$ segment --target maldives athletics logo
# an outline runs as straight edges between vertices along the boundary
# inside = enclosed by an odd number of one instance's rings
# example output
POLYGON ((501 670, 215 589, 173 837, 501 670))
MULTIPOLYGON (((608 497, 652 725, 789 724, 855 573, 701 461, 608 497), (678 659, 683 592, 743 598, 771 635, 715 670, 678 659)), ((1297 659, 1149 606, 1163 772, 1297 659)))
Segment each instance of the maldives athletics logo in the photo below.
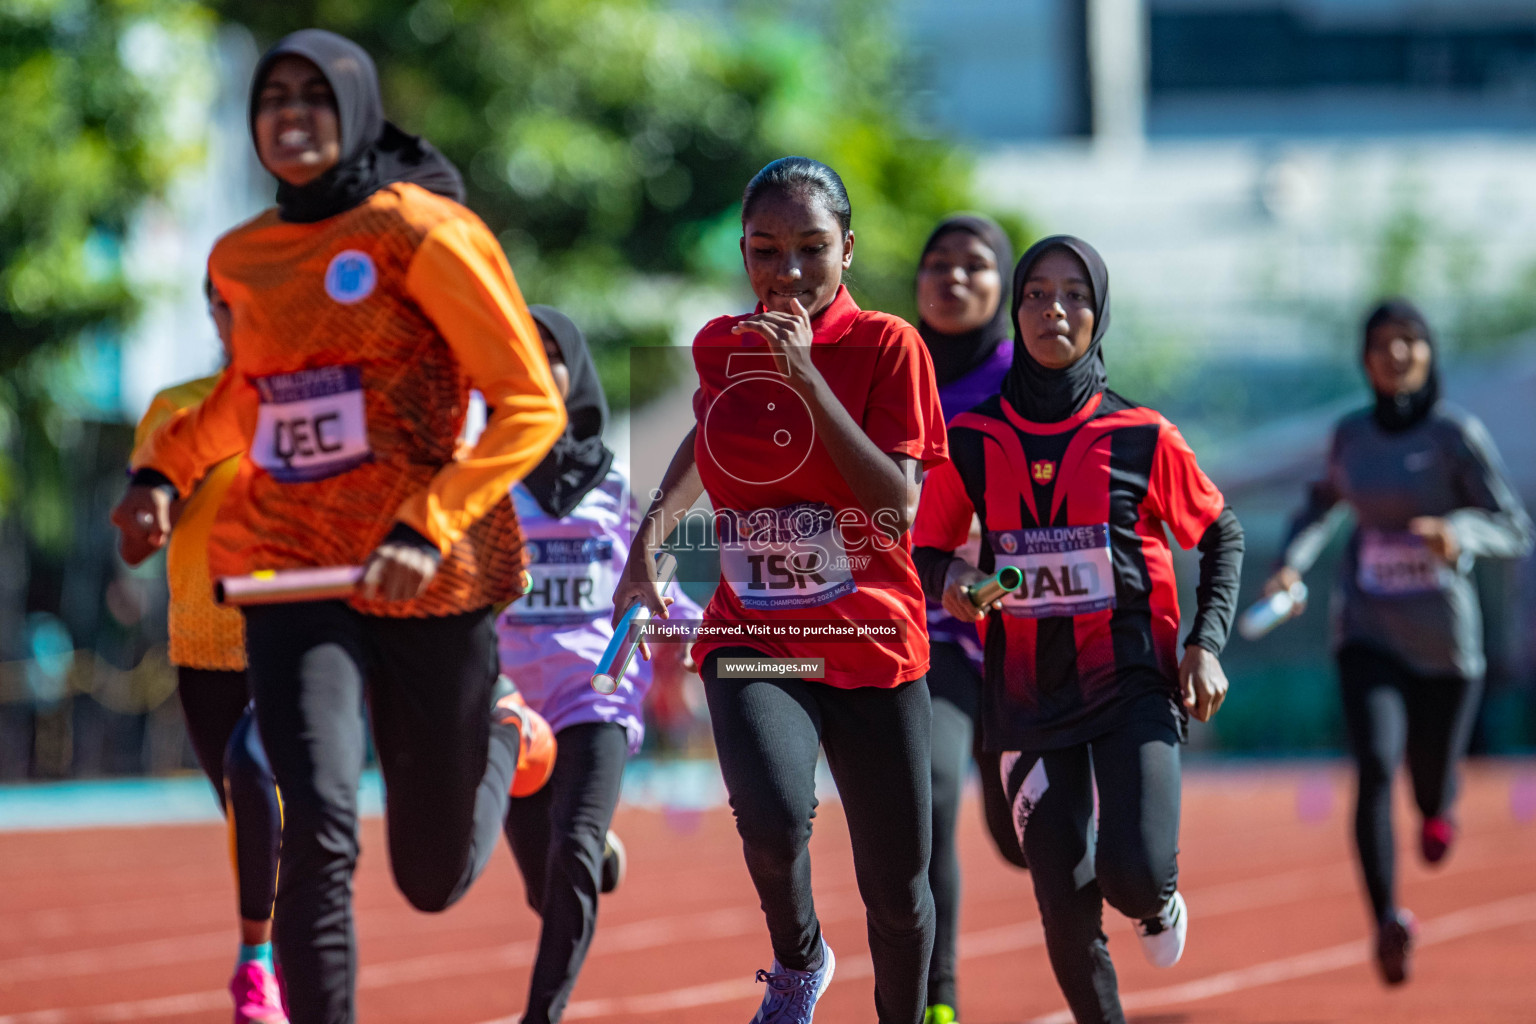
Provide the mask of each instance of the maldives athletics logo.
POLYGON ((373 291, 377 283, 377 271, 371 258, 366 252, 350 249, 338 253, 329 263, 325 276, 325 289, 330 298, 341 304, 352 304, 367 298, 373 291))
POLYGON ((1056 464, 1048 460, 1036 460, 1031 463, 1031 475, 1034 482, 1040 485, 1045 485, 1052 482, 1056 473, 1056 464))

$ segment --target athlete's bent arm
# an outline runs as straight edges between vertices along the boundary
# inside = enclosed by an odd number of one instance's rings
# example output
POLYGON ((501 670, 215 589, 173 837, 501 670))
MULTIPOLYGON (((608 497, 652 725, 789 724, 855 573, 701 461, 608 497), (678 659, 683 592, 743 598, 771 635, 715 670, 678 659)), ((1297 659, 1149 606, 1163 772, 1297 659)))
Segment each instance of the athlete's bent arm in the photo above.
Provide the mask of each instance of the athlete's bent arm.
POLYGON ((210 467, 245 450, 247 441, 240 427, 236 375, 227 367, 211 393, 197 405, 173 412, 134 449, 129 461, 134 480, 110 517, 121 532, 124 556, 137 555, 139 561, 166 544, 172 524, 172 510, 177 499, 187 497, 210 467))
POLYGON ((1459 460, 1457 484, 1466 505, 1444 516, 1453 544, 1474 557, 1516 559, 1529 555, 1533 545, 1533 530, 1530 517, 1516 491, 1509 483, 1507 471, 1491 439, 1480 421, 1470 418, 1462 428, 1463 451, 1459 460))
POLYGON ((457 218, 435 227, 415 253, 407 275, 407 290, 439 331, 464 368, 471 384, 483 393, 487 408, 487 426, 470 453, 443 466, 424 490, 405 499, 395 518, 432 542, 443 555, 480 518, 507 495, 509 487, 539 463, 564 431, 567 418, 537 331, 499 245, 480 222, 457 218))
MULTIPOLYGON (((1311 567, 1327 545, 1346 516, 1347 509, 1343 506, 1342 495, 1334 477, 1337 470, 1336 449, 1338 438, 1336 433, 1324 477, 1310 485, 1306 503, 1291 520, 1282 549, 1281 567, 1267 581, 1264 590, 1266 596, 1293 587, 1311 567)), ((1297 602, 1292 615, 1299 615, 1305 608, 1305 602, 1297 602)))
MULTIPOLYGON (((683 439, 668 466, 656 495, 634 535, 629 554, 614 596, 613 622, 615 626, 631 604, 639 600, 655 615, 665 617, 670 599, 664 598, 658 588, 654 555, 659 551, 679 520, 704 493, 695 458, 695 444, 697 429, 695 425, 683 439)), ((642 654, 648 657, 648 649, 642 644, 642 654)))
POLYGON ((1226 506, 1217 520, 1206 529, 1198 544, 1201 556, 1197 589, 1197 610, 1185 643, 1185 652, 1180 667, 1180 684, 1184 702, 1198 720, 1207 722, 1218 710, 1228 690, 1228 681, 1218 659, 1228 637, 1236 610, 1242 561, 1245 545, 1243 530, 1231 508, 1226 506))
POLYGON ((988 609, 976 607, 965 593, 966 587, 985 578, 985 574, 965 560, 954 555, 954 551, 968 540, 972 523, 976 520, 975 510, 954 463, 947 462, 936 468, 923 494, 913 531, 913 561, 924 591, 930 599, 939 601, 950 615, 962 621, 973 622, 986 616, 988 609))
POLYGON ((816 434, 857 499, 876 526, 894 528, 898 535, 911 527, 919 503, 923 471, 921 462, 904 454, 883 452, 848 412, 811 359, 813 330, 809 315, 796 298, 792 313, 768 311, 748 316, 733 328, 733 334, 757 333, 767 341, 770 348, 787 360, 790 386, 807 402, 816 434))
POLYGON ((1217 658, 1228 637, 1235 611, 1244 543, 1241 527, 1218 489, 1198 466, 1194 453, 1175 426, 1163 420, 1146 497, 1149 509, 1167 526, 1175 541, 1185 549, 1198 546, 1202 552, 1197 610, 1178 671, 1183 702, 1197 720, 1208 721, 1220 708, 1228 689, 1228 680, 1217 658))

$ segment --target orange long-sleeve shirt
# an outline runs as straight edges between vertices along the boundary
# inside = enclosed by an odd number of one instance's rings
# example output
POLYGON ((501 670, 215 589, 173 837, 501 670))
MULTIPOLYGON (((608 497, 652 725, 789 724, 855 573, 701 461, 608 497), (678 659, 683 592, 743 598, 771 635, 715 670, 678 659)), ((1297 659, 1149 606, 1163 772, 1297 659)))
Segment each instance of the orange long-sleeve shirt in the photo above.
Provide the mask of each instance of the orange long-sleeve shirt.
POLYGON ((525 559, 508 488, 537 464, 565 428, 565 414, 535 327, 499 245, 481 221, 464 207, 410 184, 386 186, 353 210, 316 223, 286 223, 271 209, 219 239, 209 259, 210 277, 233 311, 232 364, 210 395, 197 407, 175 414, 134 453, 133 466, 155 468, 185 494, 211 465, 238 453, 241 462, 209 539, 209 565, 215 576, 305 566, 360 564, 399 520, 437 544, 444 559, 428 591, 412 602, 351 601, 360 611, 387 616, 445 615, 505 601, 514 596, 525 559), (454 457, 472 388, 483 392, 489 413, 486 429, 472 449, 454 457))

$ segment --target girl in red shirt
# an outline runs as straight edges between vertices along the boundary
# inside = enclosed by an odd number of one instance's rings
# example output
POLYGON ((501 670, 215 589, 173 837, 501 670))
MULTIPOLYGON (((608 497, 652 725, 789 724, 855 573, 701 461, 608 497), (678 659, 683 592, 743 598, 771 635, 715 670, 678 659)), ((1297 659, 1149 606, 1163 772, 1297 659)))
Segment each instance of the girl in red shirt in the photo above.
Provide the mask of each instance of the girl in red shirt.
POLYGON ((917 331, 896 317, 859 309, 841 282, 854 250, 850 204, 837 173, 815 161, 791 156, 767 165, 748 185, 743 198, 743 258, 759 304, 753 314, 718 318, 701 329, 692 348, 700 382, 694 401, 697 423, 677 451, 637 538, 615 599, 616 619, 636 599, 665 614, 654 580, 653 555, 699 496, 709 494, 722 571, 693 652, 706 685, 720 764, 776 953, 773 968, 757 975, 768 987, 755 1023, 809 1024, 835 963, 814 911, 808 843, 815 806, 817 749, 824 749, 846 812, 860 889, 865 898, 879 1019, 884 1024, 917 1024, 923 1017, 926 975, 933 937, 933 906, 926 876, 930 849, 930 708, 923 596, 910 555, 909 532, 924 471, 945 462, 946 442, 932 364, 917 331))

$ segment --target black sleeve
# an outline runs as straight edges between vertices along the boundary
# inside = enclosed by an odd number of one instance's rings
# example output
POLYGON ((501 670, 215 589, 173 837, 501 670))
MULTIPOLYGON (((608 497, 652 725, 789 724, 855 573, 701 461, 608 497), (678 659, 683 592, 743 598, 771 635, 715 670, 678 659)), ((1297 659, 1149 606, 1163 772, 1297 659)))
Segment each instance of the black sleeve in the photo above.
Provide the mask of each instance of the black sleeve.
POLYGON ((440 563, 442 558, 441 552, 435 544, 412 527, 397 521, 381 543, 391 543, 409 546, 421 551, 440 563))
POLYGON ((931 547, 920 547, 913 548, 912 557, 925 596, 935 603, 941 603, 948 569, 954 558, 953 552, 931 547))
POLYGON ((1218 519, 1207 528, 1197 545, 1201 554, 1196 613, 1184 646, 1197 645, 1215 654, 1220 654, 1229 636, 1236 612, 1242 560, 1244 552, 1244 532, 1235 514, 1229 506, 1224 508, 1218 519))
POLYGON ((165 475, 150 467, 142 467, 130 473, 130 486, 157 487, 166 487, 180 496, 174 484, 165 475))

